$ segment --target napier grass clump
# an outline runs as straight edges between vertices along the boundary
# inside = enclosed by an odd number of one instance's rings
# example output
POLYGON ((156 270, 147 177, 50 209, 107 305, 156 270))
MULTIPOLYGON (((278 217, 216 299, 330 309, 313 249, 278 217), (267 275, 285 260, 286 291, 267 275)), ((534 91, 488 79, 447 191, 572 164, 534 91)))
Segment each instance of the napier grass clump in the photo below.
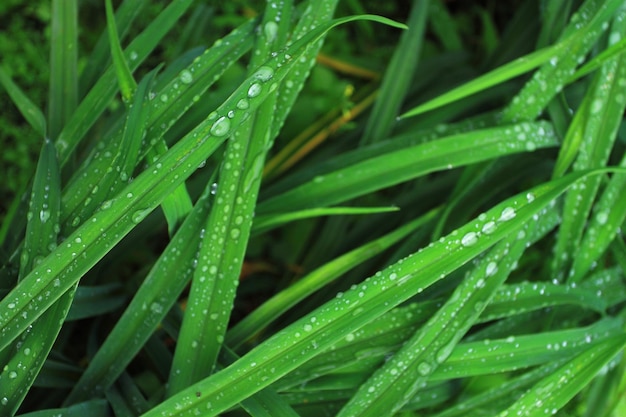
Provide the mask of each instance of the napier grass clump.
POLYGON ((13 80, 7 59, 0 69, 0 84, 42 146, 35 172, 15 200, 3 203, 6 211, 0 232, 0 415, 61 416, 439 416, 623 416, 626 412, 624 365, 626 288, 626 246, 622 229, 626 213, 626 167, 623 117, 626 104, 626 6, 622 0, 556 0, 519 2, 502 15, 478 4, 472 8, 438 0, 388 3, 389 17, 365 13, 376 2, 324 0, 255 2, 242 17, 234 6, 215 9, 189 0, 160 3, 128 0, 103 6, 104 33, 87 54, 79 46, 78 0, 52 0, 50 12, 49 94, 47 103, 35 103, 13 80), (209 47, 185 47, 200 34, 213 42, 209 47), (145 9, 155 11, 153 19, 140 19, 145 9))

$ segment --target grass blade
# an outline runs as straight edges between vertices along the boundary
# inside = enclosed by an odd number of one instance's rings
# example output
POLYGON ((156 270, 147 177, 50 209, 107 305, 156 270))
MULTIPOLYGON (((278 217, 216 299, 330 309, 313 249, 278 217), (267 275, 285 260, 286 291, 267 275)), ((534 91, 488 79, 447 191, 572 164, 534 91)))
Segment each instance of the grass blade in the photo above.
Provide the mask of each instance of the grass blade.
POLYGON ((137 87, 137 84, 134 79, 131 71, 126 62, 123 51, 119 39, 111 0, 106 0, 105 5, 107 20, 107 28, 109 36, 109 40, 113 65, 118 81, 122 98, 126 102, 130 102, 137 87))
POLYGON ((45 118, 42 112, 12 80, 4 68, 5 67, 0 66, 0 85, 2 85, 11 98, 14 103, 17 107, 22 115, 35 131, 42 137, 46 137, 46 123, 45 118))
POLYGON ((402 104, 408 91, 417 67, 423 41, 430 2, 429 0, 416 0, 412 2, 411 12, 407 22, 408 30, 403 33, 397 48, 396 48, 383 78, 381 88, 367 123, 361 139, 361 144, 368 144, 387 138, 391 132, 402 104))
POLYGON ((78 96, 77 73, 77 57, 78 51, 77 38, 78 34, 77 25, 78 4, 76 0, 53 0, 52 6, 51 48, 50 59, 50 84, 48 118, 48 136, 55 141, 61 131, 71 118, 77 106, 78 96))

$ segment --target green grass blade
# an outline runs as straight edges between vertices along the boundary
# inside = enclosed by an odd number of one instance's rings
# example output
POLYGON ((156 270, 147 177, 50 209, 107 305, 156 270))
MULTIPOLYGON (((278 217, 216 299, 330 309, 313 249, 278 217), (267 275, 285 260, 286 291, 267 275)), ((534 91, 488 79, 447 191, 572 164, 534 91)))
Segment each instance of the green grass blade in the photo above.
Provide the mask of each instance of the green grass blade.
MULTIPOLYGON (((512 234, 506 239, 499 243, 483 257, 470 274, 455 290, 448 301, 437 312, 416 334, 363 384, 337 416, 373 416, 390 411, 394 413, 406 404, 425 383, 434 370, 448 358, 459 341, 474 323, 499 286, 504 282, 522 254, 528 241, 525 229, 521 229, 520 233, 512 234)), ((474 235, 465 235, 463 239, 466 243, 479 239, 474 235)))
POLYGON ((343 274, 365 260, 385 250, 432 219, 438 213, 434 210, 382 237, 349 252, 320 267, 303 277, 296 283, 268 300, 263 304, 230 329, 227 334, 226 342, 229 346, 236 347, 270 324, 280 315, 314 292, 322 288, 337 279, 343 274))
MULTIPOLYGON (((114 197, 131 179, 139 161, 141 146, 145 133, 150 109, 148 105, 150 91, 156 72, 155 70, 146 75, 139 85, 129 106, 120 142, 115 150, 109 165, 100 174, 89 177, 83 175, 83 179, 79 182, 83 190, 81 193, 65 191, 62 218, 64 222, 63 232, 67 233, 74 230, 84 221, 92 216, 107 198, 114 197)), ((133 196, 127 194, 127 199, 133 196)))
POLYGON ((6 91, 22 115, 35 131, 42 137, 46 137, 46 123, 45 118, 42 112, 12 80, 4 68, 5 67, 0 66, 0 84, 6 91))
POLYGON ((85 400, 90 396, 102 394, 119 376, 131 360, 140 350, 171 308, 189 281, 193 272, 193 263, 196 258, 200 240, 198 233, 209 212, 211 194, 208 186, 189 215, 149 273, 123 314, 90 363, 66 401, 69 404, 85 400))
POLYGON ((493 70, 418 106, 402 114, 399 118, 407 118, 416 116, 462 99, 500 84, 504 82, 533 70, 548 61, 558 52, 567 48, 566 43, 560 43, 553 46, 538 50, 493 70))
POLYGON ((598 298, 596 292, 583 288, 547 283, 534 283, 525 282, 504 286, 498 291, 480 319, 480 321, 487 321, 548 307, 566 304, 573 304, 602 313, 607 309, 606 300, 598 298))
POLYGON ((249 116, 271 92, 270 86, 285 76, 310 43, 314 42, 334 26, 360 19, 367 19, 396 26, 403 26, 387 19, 368 15, 338 19, 320 26, 292 44, 284 54, 279 54, 268 61, 262 71, 267 74, 268 69, 274 73, 272 77, 259 79, 256 74, 249 78, 212 114, 120 192, 117 196, 103 203, 99 211, 67 238, 66 243, 47 257, 15 288, 0 303, 0 350, 12 341, 97 262, 131 230, 145 218, 168 195, 196 170, 199 165, 221 145, 231 132, 249 116), (250 107, 245 111, 235 111, 240 100, 246 100, 250 107), (25 318, 20 314, 25 311, 31 313, 25 318), (227 117, 230 111, 233 115, 232 119, 227 117), (30 297, 21 296, 25 291, 30 297))
POLYGON ((19 417, 57 417, 61 415, 65 417, 83 417, 87 415, 91 417, 110 417, 110 410, 108 402, 102 399, 94 399, 65 408, 50 409, 20 414, 19 417))
POLYGON ((433 172, 491 159, 518 152, 526 152, 557 145, 557 139, 551 126, 544 122, 538 122, 474 131, 449 137, 374 157, 328 174, 318 176, 304 184, 259 204, 256 213, 278 212, 289 206, 289 210, 298 210, 335 204, 366 193, 377 190, 433 172))
POLYGON ((542 112, 557 93, 566 85, 576 68, 607 27, 616 10, 622 5, 621 1, 615 0, 607 1, 587 0, 573 17, 564 31, 563 37, 568 36, 565 49, 561 49, 546 63, 539 69, 514 98, 511 103, 503 112, 503 119, 507 121, 533 120, 542 112))
MULTIPOLYGON (((33 324, 30 330, 25 332, 15 346, 6 348, 2 356, 13 353, 0 374, 0 390, 3 399, 0 403, 0 415, 14 415, 28 392, 43 364, 59 332, 72 300, 73 290, 70 290, 49 310, 33 324)), ((54 145, 50 140, 45 140, 42 149, 35 176, 29 208, 26 236, 20 262, 20 278, 24 277, 46 256, 56 248, 59 229, 59 220, 61 184, 59 168, 54 145)))
POLYGON ((412 4, 411 11, 407 22, 408 30, 403 33, 383 78, 380 90, 370 116, 367 121, 361 140, 361 144, 368 144, 387 138, 392 130, 403 102, 413 79, 420 55, 426 26, 426 20, 430 5, 430 0, 414 0, 412 4))
MULTIPOLYGON (((309 74, 311 69, 315 63, 316 57, 322 45, 323 37, 308 47, 301 57, 299 62, 295 63, 293 70, 286 77, 280 85, 270 137, 276 137, 284 123, 309 74)), ((299 39, 306 35, 311 29, 327 22, 333 17, 337 4, 339 0, 318 0, 309 2, 293 31, 292 38, 299 39)))
POLYGON ((537 384, 516 403, 499 415, 503 417, 520 415, 522 413, 529 415, 537 415, 554 414, 589 383, 610 360, 622 350, 626 344, 626 336, 619 335, 602 342, 585 350, 573 359, 537 384))
MULTIPOLYGON (((111 50, 109 43, 108 32, 104 31, 100 36, 85 66, 80 75, 79 84, 80 96, 83 97, 91 89, 107 67, 109 66, 111 57, 111 50)), ((119 33, 119 38, 123 39, 128 32, 135 20, 145 8, 150 0, 123 0, 115 12, 115 24, 119 33)))
MULTIPOLYGON (((586 101, 587 105, 583 105, 579 111, 584 112, 581 119, 584 124, 580 146, 573 170, 581 170, 605 166, 609 159, 626 106, 626 98, 623 93, 623 85, 626 81, 626 56, 622 55, 608 62, 601 68, 587 94, 586 101)), ((553 268, 553 273, 557 276, 563 276, 573 260, 571 256, 575 253, 579 253, 579 246, 585 230, 588 216, 590 212, 600 185, 600 177, 582 180, 580 184, 567 193, 564 208, 565 215, 557 239, 553 268)), ((619 24, 616 28, 618 36, 626 35, 623 25, 619 24)), ((586 271, 579 269, 576 273, 576 280, 581 279, 586 271)), ((616 21, 622 22, 622 18, 616 21)))
POLYGON ((448 236, 382 271, 301 318, 254 349, 232 365, 184 390, 148 412, 145 417, 157 416, 166 411, 173 416, 190 416, 198 412, 204 413, 208 416, 216 415, 285 375, 351 333, 429 286, 486 250, 528 222, 584 174, 575 173, 568 176, 542 185, 498 204, 477 219, 458 229, 448 236))
POLYGON ((296 212, 274 215, 259 216, 254 218, 253 229, 253 233, 258 234, 262 233, 287 223, 297 220, 324 216, 347 215, 358 215, 391 212, 400 210, 396 207, 332 207, 330 208, 323 208, 303 210, 296 212))
POLYGON ((66 321, 80 320, 86 318, 98 316, 121 308, 126 300, 126 296, 121 291, 122 287, 115 283, 95 286, 88 286, 82 285, 78 287, 70 309, 66 318, 66 321))
MULTIPOLYGON (((109 104, 117 91, 114 71, 110 67, 81 102, 59 134, 57 141, 57 149, 61 166, 65 164, 76 147, 109 104)), ((130 67, 133 71, 138 67, 185 12, 191 4, 193 0, 181 0, 169 4, 145 30, 127 46, 125 54, 130 67)))
MULTIPOLYGON (((208 233, 201 243, 198 264, 191 286, 186 313, 180 330, 169 380, 168 397, 212 373, 222 346, 232 310, 251 227, 265 155, 273 138, 268 136, 275 106, 275 94, 270 91, 270 95, 244 123, 231 133, 232 137, 227 145, 219 175, 215 206, 212 211, 205 227, 208 233)), ((277 4, 267 3, 261 26, 265 30, 258 36, 254 54, 250 64, 250 76, 265 82, 273 76, 273 70, 261 65, 270 55, 272 48, 282 48, 287 40, 293 5, 289 0, 277 4)), ((229 115, 220 119, 228 121, 229 115)))
POLYGON ((123 50, 121 46, 115 21, 115 17, 111 0, 106 0, 105 5, 107 20, 107 27, 113 65, 118 81, 122 98, 126 102, 130 102, 137 87, 137 84, 134 79, 131 71, 125 59, 123 50))
POLYGON ((61 131, 71 118, 77 106, 78 96, 77 73, 78 46, 77 41, 78 34, 77 25, 78 6, 76 0, 53 0, 52 6, 51 48, 50 57, 50 80, 48 116, 48 135, 52 140, 56 140, 61 131))

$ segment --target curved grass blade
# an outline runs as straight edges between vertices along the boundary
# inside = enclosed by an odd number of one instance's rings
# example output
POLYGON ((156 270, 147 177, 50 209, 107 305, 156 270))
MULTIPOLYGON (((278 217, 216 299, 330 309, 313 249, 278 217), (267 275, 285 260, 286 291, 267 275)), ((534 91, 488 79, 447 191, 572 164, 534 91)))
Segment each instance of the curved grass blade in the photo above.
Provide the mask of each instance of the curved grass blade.
POLYGON ((42 137, 46 137, 46 123, 45 118, 42 112, 24 93, 12 80, 5 70, 3 66, 0 66, 0 85, 2 85, 24 118, 37 133, 42 137))
POLYGON ((383 251, 434 218, 439 210, 434 210, 382 237, 349 252, 318 268, 289 287, 268 300, 230 329, 226 336, 226 343, 235 348, 254 335, 254 333, 266 327, 280 315, 314 292, 322 288, 365 260, 383 251))
POLYGON ((536 122, 474 131, 449 137, 374 157, 325 175, 321 175, 302 185, 263 202, 256 208, 259 214, 278 212, 287 206, 291 210, 299 210, 330 205, 415 178, 431 172, 483 161, 513 153, 533 151, 541 148, 554 146, 558 144, 556 136, 550 124, 543 122, 536 122))
POLYGON ((218 109, 174 146, 152 166, 140 175, 114 198, 103 203, 99 212, 68 237, 65 243, 46 258, 14 289, 0 303, 0 350, 12 341, 99 260, 132 229, 139 223, 168 195, 195 171, 195 170, 228 136, 270 93, 272 83, 280 81, 291 69, 291 65, 309 45, 335 26, 359 19, 368 19, 393 26, 402 26, 392 21, 376 16, 365 15, 334 20, 312 31, 291 45, 284 54, 279 54, 265 64, 273 73, 273 77, 263 80, 254 75, 246 80, 218 109), (236 111, 238 101, 247 99, 249 107, 246 111, 236 111), (232 119, 227 117, 230 111, 234 113, 232 119), (22 312, 27 312, 27 318, 22 317, 22 312), (251 98, 249 93, 251 86, 253 93, 251 98))
POLYGON ((584 174, 574 173, 568 176, 538 186, 525 193, 511 198, 495 206, 477 219, 456 230, 445 238, 385 269, 303 317, 252 350, 232 365, 182 391, 148 412, 145 417, 159 416, 165 412, 175 416, 190 416, 198 412, 211 416, 216 415, 275 381, 328 348, 350 333, 363 326, 424 289, 477 256, 528 222, 584 174))
POLYGON ((516 416, 525 413, 526 415, 555 414, 571 399, 587 385, 609 361, 623 349, 626 344, 626 335, 622 334, 608 339, 585 350, 560 368, 537 384, 517 402, 499 415, 499 417, 516 416))
MULTIPOLYGON (((264 30, 257 43, 258 59, 253 59, 251 65, 253 82, 248 89, 246 98, 237 102, 238 112, 243 112, 241 125, 231 130, 231 122, 236 116, 234 110, 221 117, 217 117, 212 129, 226 136, 234 135, 228 143, 221 169, 216 201, 206 227, 207 235, 201 246, 197 269, 192 282, 186 313, 179 336, 169 381, 168 396, 207 376, 213 371, 217 357, 223 343, 233 304, 240 271, 248 239, 266 154, 273 139, 269 134, 275 109, 275 91, 280 81, 276 74, 281 67, 279 62, 275 69, 267 65, 257 66, 272 50, 275 41, 277 46, 286 41, 289 19, 282 17, 291 15, 291 8, 286 1, 280 4, 268 3, 262 26, 264 30), (268 95, 255 113, 248 102, 267 87, 268 95)), ((294 42, 283 54, 287 61, 294 61, 295 57, 287 51, 299 44, 313 44, 326 32, 323 28, 343 20, 341 19, 321 26, 294 42), (307 41, 310 36, 319 31, 319 35, 307 41)))
POLYGON ((78 50, 77 39, 78 35, 77 24, 78 5, 76 0, 53 0, 52 5, 50 63, 50 79, 48 113, 48 135, 52 140, 56 140, 61 131, 71 118, 77 106, 78 96, 77 73, 77 60, 78 50))

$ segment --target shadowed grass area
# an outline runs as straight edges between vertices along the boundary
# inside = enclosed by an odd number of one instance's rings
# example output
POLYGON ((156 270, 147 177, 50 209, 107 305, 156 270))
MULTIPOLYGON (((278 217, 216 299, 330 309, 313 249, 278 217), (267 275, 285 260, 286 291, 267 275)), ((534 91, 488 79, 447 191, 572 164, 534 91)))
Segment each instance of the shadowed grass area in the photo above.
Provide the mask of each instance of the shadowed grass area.
POLYGON ((13 104, 3 139, 24 131, 40 148, 32 179, 25 164, 20 179, 5 186, 9 196, 21 188, 26 197, 7 200, 0 232, 0 415, 42 416, 412 416, 620 416, 625 412, 624 327, 626 248, 622 228, 626 215, 623 117, 626 104, 626 8, 617 0, 494 2, 313 0, 228 3, 224 6, 181 0, 161 5, 148 0, 84 5, 76 0, 57 0, 33 10, 49 15, 50 49, 39 46, 49 84, 46 100, 8 60, 0 65, 0 84, 13 104), (101 20, 84 17, 78 6, 101 10, 101 20))

